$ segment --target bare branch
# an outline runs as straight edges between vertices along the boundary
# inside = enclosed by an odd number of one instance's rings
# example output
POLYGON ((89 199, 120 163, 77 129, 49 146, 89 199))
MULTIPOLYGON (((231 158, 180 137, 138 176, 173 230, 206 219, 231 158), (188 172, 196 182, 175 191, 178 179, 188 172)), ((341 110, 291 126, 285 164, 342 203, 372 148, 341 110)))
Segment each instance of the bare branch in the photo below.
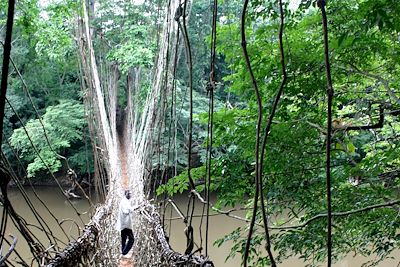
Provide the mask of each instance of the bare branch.
POLYGON ((182 212, 177 206, 171 199, 168 199, 168 201, 171 205, 177 212, 178 213, 180 218, 183 220, 185 220, 185 217, 182 212))
POLYGON ((17 243, 18 239, 14 236, 10 234, 9 236, 13 239, 13 241, 8 251, 4 256, 0 258, 0 266, 2 266, 2 265, 7 259, 15 249, 15 247, 17 243))
MULTIPOLYGON (((378 208, 388 207, 400 204, 400 200, 396 200, 398 201, 392 201, 390 202, 373 205, 358 209, 342 212, 337 212, 330 214, 334 217, 340 217, 352 215, 363 212, 369 211, 378 208)), ((284 230, 301 228, 306 226, 312 222, 319 219, 327 217, 329 215, 326 213, 322 213, 324 214, 319 214, 311 218, 305 222, 301 224, 293 226, 272 227, 270 227, 271 229, 280 230, 284 230)))
MULTIPOLYGON (((224 210, 219 209, 214 206, 209 202, 205 201, 202 197, 197 191, 193 190, 190 192, 193 193, 199 200, 202 203, 209 206, 212 210, 222 215, 225 215, 234 219, 235 219, 246 222, 251 222, 251 220, 235 215, 230 214, 238 209, 232 209, 224 211, 224 210)), ((256 223, 255 221, 255 224, 262 227, 262 224, 256 223)))

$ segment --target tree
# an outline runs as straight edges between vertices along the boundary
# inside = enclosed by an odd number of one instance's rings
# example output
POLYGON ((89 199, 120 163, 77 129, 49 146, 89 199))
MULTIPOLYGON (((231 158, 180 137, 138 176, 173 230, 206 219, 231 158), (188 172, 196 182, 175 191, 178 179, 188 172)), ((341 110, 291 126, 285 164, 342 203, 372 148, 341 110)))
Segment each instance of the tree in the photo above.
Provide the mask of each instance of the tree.
MULTIPOLYGON (((351 252, 363 255, 375 254, 379 257, 366 265, 374 265, 400 246, 400 237, 396 232, 400 224, 397 216, 398 210, 390 204, 398 199, 399 177, 398 137, 396 133, 400 125, 397 116, 399 101, 394 89, 399 86, 397 42, 399 31, 397 22, 399 5, 390 0, 374 1, 328 1, 328 7, 330 51, 335 92, 333 111, 335 117, 332 143, 333 211, 341 215, 334 216, 333 252, 336 260, 351 252), (388 202, 388 206, 361 212, 363 208, 388 202)), ((325 226, 325 215, 313 219, 315 215, 326 214, 324 156, 326 118, 325 87, 321 17, 317 8, 309 1, 302 1, 297 10, 285 9, 285 31, 284 48, 287 60, 286 68, 289 77, 273 123, 266 149, 263 173, 265 199, 268 205, 267 213, 277 218, 272 221, 272 226, 283 230, 273 232, 272 241, 279 262, 292 255, 299 255, 314 266, 326 258, 325 226), (302 225, 285 231, 285 226, 302 225)), ((252 201, 242 196, 253 197, 255 130, 257 114, 257 105, 241 49, 238 16, 234 14, 225 14, 225 19, 219 21, 217 50, 222 54, 232 73, 223 78, 229 86, 228 91, 235 96, 231 107, 216 112, 214 125, 216 150, 213 162, 213 187, 221 204, 243 203, 251 207, 252 201)), ((278 37, 279 24, 276 1, 252 1, 248 14, 247 33, 247 45, 256 80, 260 89, 263 106, 263 129, 281 79, 278 37)), ((264 244, 261 226, 257 226, 251 249, 251 265, 262 266, 270 264, 266 255, 262 253, 264 244)), ((224 240, 234 240, 231 257, 238 251, 243 253, 245 248, 247 228, 243 227, 216 243, 221 245, 224 240)), ((261 213, 257 213, 257 222, 261 222, 261 213)), ((180 183, 187 180, 179 176, 180 183)), ((203 173, 194 178, 200 179, 203 173)))
POLYGON ((28 164, 27 171, 29 177, 34 177, 38 171, 53 172, 57 172, 63 164, 59 154, 65 151, 65 149, 76 146, 83 141, 83 128, 85 121, 83 105, 75 101, 69 100, 61 100, 59 105, 48 107, 41 121, 38 119, 28 121, 25 128, 20 128, 15 130, 10 138, 11 145, 19 152, 21 156, 28 164))
MULTIPOLYGON (((62 116, 50 108, 48 113, 46 108, 56 106, 61 109, 60 100, 76 105, 81 100, 79 69, 73 32, 77 7, 75 1, 69 1, 57 3, 39 3, 35 0, 19 2, 16 8, 16 17, 12 53, 13 62, 9 82, 8 98, 12 108, 7 104, 5 130, 5 138, 9 138, 17 127, 17 139, 23 143, 18 144, 27 148, 29 142, 21 126, 28 123, 30 130, 37 128, 36 138, 44 138, 39 133, 42 126, 37 118, 46 113, 62 116)), ((85 142, 81 140, 68 145, 54 144, 55 150, 63 156, 71 157, 71 167, 81 172, 92 171, 87 165, 86 151, 89 150, 90 159, 90 144, 85 146, 85 142)), ((46 168, 31 148, 23 155, 26 163, 30 164, 28 171, 29 176, 34 176, 36 172, 46 168)), ((45 149, 46 140, 42 139, 39 145, 42 155, 46 161, 47 156, 52 171, 58 170, 61 164, 60 157, 56 157, 50 147, 45 149)), ((2 149, 10 160, 12 166, 16 169, 21 167, 18 160, 13 160, 16 155, 5 141, 2 149)), ((63 132, 74 132, 78 129, 71 124, 64 124, 63 132), (67 129, 70 125, 72 129, 67 129)), ((51 135, 54 129, 47 129, 51 135)), ((76 111, 83 113, 82 107, 76 111)), ((85 129, 84 125, 80 125, 79 129, 85 129)), ((76 137, 72 137, 67 142, 72 141, 76 137)), ((50 142, 58 138, 49 138, 50 142)), ((24 176, 24 172, 20 172, 19 176, 24 176)), ((44 127, 55 127, 48 124, 44 127)))

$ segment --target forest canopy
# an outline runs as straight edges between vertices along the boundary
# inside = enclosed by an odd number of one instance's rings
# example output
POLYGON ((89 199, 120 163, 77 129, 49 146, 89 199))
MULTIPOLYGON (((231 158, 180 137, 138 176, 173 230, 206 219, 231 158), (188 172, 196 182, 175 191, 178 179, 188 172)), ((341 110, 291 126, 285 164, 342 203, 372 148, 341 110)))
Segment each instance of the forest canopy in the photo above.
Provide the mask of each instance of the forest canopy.
MULTIPOLYGON (((327 212, 326 183, 326 146, 330 152, 332 227, 332 254, 335 261, 349 254, 373 256, 366 266, 374 266, 400 248, 399 218, 400 154, 398 150, 400 126, 400 3, 396 0, 326 0, 329 49, 326 54, 321 12, 315 0, 283 1, 282 14, 278 0, 256 0, 249 3, 243 20, 243 0, 217 1, 215 79, 213 123, 209 121, 210 73, 210 55, 212 35, 210 1, 193 1, 188 20, 188 37, 192 50, 193 68, 189 73, 183 40, 178 48, 180 55, 176 62, 175 95, 166 98, 174 101, 178 115, 173 117, 166 111, 164 125, 157 130, 161 140, 157 152, 150 156, 151 166, 155 169, 174 170, 166 182, 157 188, 157 193, 172 195, 190 190, 187 169, 190 164, 192 177, 200 190, 206 190, 207 170, 211 170, 211 190, 217 197, 216 207, 240 205, 248 209, 247 218, 251 218, 257 184, 256 174, 261 172, 262 194, 271 231, 270 236, 275 259, 278 263, 291 256, 301 257, 312 267, 326 260, 328 253, 326 243, 327 212), (190 114, 188 95, 190 75, 193 79, 193 141, 189 165, 187 141, 190 114), (326 65, 325 56, 329 56, 333 91, 330 121, 327 115, 328 103, 326 65), (255 149, 263 135, 267 136, 262 161, 258 163, 255 149), (209 127, 213 129, 212 150, 208 153, 210 142, 209 127), (243 52, 243 33, 248 54, 248 63, 243 52), (177 125, 173 136, 166 125, 177 125), (170 152, 172 135, 176 152, 170 152), (327 139, 329 122, 331 126, 329 145, 327 139), (253 77, 249 74, 249 65, 252 69, 253 77), (256 82, 259 94, 254 92, 256 82)), ((65 172, 66 164, 80 174, 94 172, 93 155, 97 148, 88 124, 92 120, 85 105, 86 92, 82 90, 82 74, 76 37, 76 27, 79 4, 75 1, 51 1, 47 4, 34 0, 24 0, 17 3, 8 94, 10 105, 6 108, 3 151, 21 177, 37 182, 50 173, 65 172)), ((112 63, 116 70, 120 92, 118 103, 121 109, 126 106, 132 73, 140 73, 140 85, 137 103, 142 104, 151 85, 151 77, 160 43, 159 36, 162 26, 163 1, 146 1, 141 4, 129 1, 101 1, 92 2, 92 32, 99 65, 103 62, 112 63)), ((272 261, 266 252, 262 209, 257 209, 249 259, 250 266, 270 266, 272 261)), ((247 224, 215 242, 216 247, 233 240, 230 257, 245 255, 249 230, 247 224)), ((0 24, 5 25, 6 1, 0 1, 0 24)))

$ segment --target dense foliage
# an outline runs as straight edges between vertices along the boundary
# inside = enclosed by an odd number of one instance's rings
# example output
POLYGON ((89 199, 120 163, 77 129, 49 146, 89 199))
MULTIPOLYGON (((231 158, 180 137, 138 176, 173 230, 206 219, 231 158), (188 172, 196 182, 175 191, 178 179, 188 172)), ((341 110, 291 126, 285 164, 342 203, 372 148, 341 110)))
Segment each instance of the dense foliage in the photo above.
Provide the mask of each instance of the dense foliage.
MULTIPOLYGON (((46 112, 41 120, 37 119, 28 121, 24 128, 19 128, 15 130, 10 138, 10 143, 17 151, 22 159, 30 162, 27 167, 28 177, 34 177, 39 170, 48 171, 47 167, 53 172, 57 172, 62 165, 59 153, 63 152, 66 148, 70 148, 70 153, 73 151, 71 147, 83 139, 83 127, 85 124, 83 105, 75 101, 68 101, 61 101, 57 106, 50 106, 46 108, 46 112)), ((85 154, 85 151, 77 150, 72 156, 71 160, 74 166, 84 166, 80 161, 83 157, 79 154, 85 154)), ((83 167, 80 171, 86 171, 83 167)))
MULTIPOLYGON (((399 199, 400 173, 399 163, 400 97, 398 90, 400 83, 400 6, 397 0, 331 0, 327 2, 330 55, 334 85, 332 159, 332 178, 333 212, 350 214, 334 216, 333 253, 337 260, 350 253, 375 256, 367 265, 374 265, 400 248, 399 220, 399 205, 377 208, 362 212, 356 210, 399 199)), ((279 262, 292 255, 303 258, 311 266, 326 260, 326 216, 307 222, 315 216, 326 213, 325 179, 326 85, 321 15, 313 0, 285 1, 284 51, 286 58, 285 66, 289 77, 269 134, 263 172, 264 191, 271 226, 278 228, 271 233, 274 254, 279 262)), ((3 150, 10 159, 20 158, 29 178, 38 179, 44 173, 62 171, 65 164, 60 158, 67 157, 72 168, 81 172, 92 171, 87 165, 91 152, 83 101, 84 92, 80 92, 80 75, 75 38, 76 15, 80 8, 75 1, 59 1, 43 6, 41 1, 18 1, 12 56, 19 71, 11 71, 8 98, 13 106, 6 111, 7 124, 5 131, 3 150)), ((251 207, 254 194, 256 123, 258 112, 256 98, 241 47, 240 16, 242 1, 219 1, 218 16, 216 74, 218 85, 215 93, 214 134, 212 157, 212 189, 218 196, 218 205, 251 207)), ((163 2, 147 1, 140 5, 130 1, 102 1, 97 2, 92 28, 99 65, 106 60, 118 66, 120 94, 119 105, 125 107, 127 100, 126 90, 133 72, 141 70, 140 93, 137 103, 141 103, 150 87, 152 70, 159 44, 157 37, 161 28, 163 2)), ((277 1, 270 0, 251 1, 247 14, 246 31, 250 60, 261 94, 264 127, 282 77, 278 42, 279 18, 277 1)), ((208 111, 208 84, 210 72, 210 42, 212 11, 207 0, 193 2, 188 30, 193 53, 194 106, 193 178, 201 184, 206 178, 206 158, 208 111)), ((172 194, 189 189, 187 173, 187 131, 189 114, 188 91, 188 69, 183 51, 179 58, 176 82, 175 96, 176 122, 167 110, 158 152, 168 156, 153 155, 153 166, 173 168, 179 173, 157 191, 172 194), (176 134, 173 149, 170 138, 175 130, 176 134), (175 124, 179 129, 166 129, 175 124)), ((268 266, 270 262, 264 250, 265 243, 259 211, 250 256, 251 266, 268 266)), ((233 240, 231 257, 244 253, 248 228, 247 224, 215 243, 221 245, 228 240, 233 240)), ((7 1, 0 1, 3 16, 7 1)), ((104 77, 107 70, 100 69, 104 77)), ((16 168, 19 161, 12 161, 16 168)))
MULTIPOLYGON (((398 132, 400 125, 398 118, 400 103, 397 90, 399 83, 399 45, 398 2, 389 0, 371 1, 354 0, 350 1, 328 1, 327 9, 329 22, 330 54, 335 91, 332 150, 332 176, 333 212, 351 211, 350 215, 334 217, 333 242, 334 258, 339 259, 350 252, 363 255, 374 255, 375 259, 367 264, 374 265, 400 246, 398 206, 382 208, 351 214, 354 210, 399 199, 399 175, 398 132)), ((301 1, 300 6, 286 4, 284 47, 289 78, 274 121, 267 146, 263 172, 264 191, 272 226, 282 226, 302 224, 314 216, 326 213, 325 178, 326 88, 321 15, 313 1, 301 1)), ((227 92, 235 97, 230 98, 230 105, 218 110, 214 116, 214 155, 212 167, 213 190, 217 193, 220 204, 252 206, 254 188, 255 142, 255 127, 258 112, 254 93, 240 43, 240 17, 235 8, 231 12, 219 14, 218 39, 217 50, 232 72, 228 75, 224 74, 222 78, 227 92)), ((261 92, 265 122, 281 80, 278 34, 279 25, 277 1, 252 1, 247 17, 246 31, 248 48, 252 67, 261 92)), ((316 265, 326 258, 326 215, 302 227, 272 232, 272 241, 278 261, 293 255, 300 256, 311 265, 316 265)), ((256 231, 250 252, 252 265, 261 266, 270 264, 264 249, 265 243, 262 228, 256 231)), ((248 228, 243 227, 216 243, 220 245, 227 240, 234 240, 231 256, 244 252, 248 228)), ((188 186, 186 173, 182 173, 163 188, 170 193, 186 190, 188 186)), ((201 167, 192 173, 196 179, 202 180, 205 176, 205 168, 201 167)), ((261 223, 261 212, 256 219, 261 223)), ((219 9, 226 11, 224 4, 219 9)))
MULTIPOLYGON (((49 180, 49 172, 55 173, 59 171, 61 175, 65 175, 64 168, 68 160, 70 168, 74 169, 77 173, 84 173, 91 170, 90 150, 90 141, 87 135, 85 115, 80 90, 79 66, 73 34, 77 5, 75 1, 70 1, 45 3, 34 1, 18 1, 16 8, 12 54, 13 63, 10 71, 8 97, 10 105, 6 104, 5 138, 2 149, 21 178, 28 177, 34 181, 40 179, 44 181, 49 180)), ((6 7, 6 1, 2 1, 2 6, 6 7)), ((1 24, 5 24, 4 16, 1 24)), ((2 34, 6 31, 3 27, 2 34)))

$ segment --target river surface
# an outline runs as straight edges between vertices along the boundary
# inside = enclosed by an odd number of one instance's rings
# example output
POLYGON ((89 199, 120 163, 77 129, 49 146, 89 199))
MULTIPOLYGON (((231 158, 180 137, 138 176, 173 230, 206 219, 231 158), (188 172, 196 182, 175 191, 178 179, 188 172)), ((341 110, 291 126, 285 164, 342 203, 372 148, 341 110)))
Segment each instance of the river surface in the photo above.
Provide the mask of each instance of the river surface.
MULTIPOLYGON (((59 220, 63 221, 64 229, 66 229, 66 234, 72 238, 77 237, 78 229, 77 225, 71 221, 76 221, 81 228, 82 224, 77 213, 82 213, 81 218, 84 223, 89 221, 89 213, 86 213, 91 205, 85 200, 76 200, 72 201, 73 208, 62 195, 58 188, 50 187, 39 187, 34 189, 37 194, 59 220)), ((223 215, 211 216, 209 222, 209 247, 208 249, 210 257, 216 266, 240 266, 240 256, 238 255, 233 259, 225 260, 229 254, 231 243, 224 244, 220 247, 212 246, 213 241, 222 237, 239 227, 245 224, 241 221, 223 215)), ((184 234, 185 225, 179 217, 178 213, 173 208, 172 213, 171 228, 166 231, 170 238, 170 243, 173 249, 180 252, 184 251, 186 247, 186 238, 184 234)), ((66 243, 67 237, 62 233, 55 220, 40 202, 31 189, 26 189, 28 195, 33 203, 54 233, 66 243)), ((32 213, 17 189, 9 189, 9 197, 17 213, 29 222, 33 222, 37 224, 32 213)), ((18 237, 17 250, 27 262, 31 261, 31 255, 28 247, 21 234, 17 232, 9 219, 6 234, 12 233, 18 237)), ((347 256, 344 260, 334 264, 335 267, 359 267, 368 260, 368 258, 347 256)), ((389 259, 384 262, 379 264, 380 267, 396 267, 400 260, 400 250, 392 254, 395 259, 389 259)), ((291 258, 282 263, 277 266, 282 267, 286 267, 305 266, 306 265, 301 259, 291 258)), ((187 204, 188 199, 186 195, 182 195, 175 198, 174 201, 184 214, 186 214, 187 204)), ((196 244, 200 244, 199 229, 199 223, 201 218, 195 217, 193 222, 195 233, 196 244)), ((41 239, 46 246, 51 246, 45 235, 39 230, 32 228, 34 233, 41 239)), ((201 214, 203 205, 196 203, 195 215, 201 214)), ((203 247, 205 243, 205 219, 202 227, 203 243, 203 247)), ((171 216, 168 208, 166 218, 170 218, 171 216)), ((236 215, 243 216, 243 212, 237 212, 236 215)), ((169 219, 166 223, 169 225, 169 219)), ((15 258, 14 254, 11 258, 15 258)))

